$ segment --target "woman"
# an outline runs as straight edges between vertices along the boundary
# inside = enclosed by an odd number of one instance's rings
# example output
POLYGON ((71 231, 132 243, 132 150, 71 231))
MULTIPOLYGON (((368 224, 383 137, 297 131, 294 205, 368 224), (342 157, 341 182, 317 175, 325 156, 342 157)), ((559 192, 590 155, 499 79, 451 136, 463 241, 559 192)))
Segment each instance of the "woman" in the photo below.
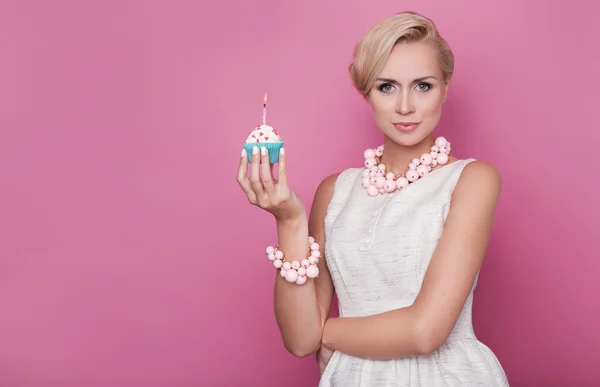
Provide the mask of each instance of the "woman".
POLYGON ((472 297, 489 239, 501 186, 500 176, 494 167, 482 161, 453 158, 448 140, 433 136, 453 73, 453 53, 430 20, 416 13, 404 12, 381 21, 366 32, 357 44, 350 74, 356 88, 372 107, 374 118, 384 137, 384 145, 365 151, 365 167, 351 168, 324 179, 317 189, 308 220, 303 204, 287 185, 286 156, 282 148, 278 166, 278 181, 272 176, 268 154, 254 148, 249 167, 246 153, 242 152, 237 180, 251 203, 272 213, 276 220, 279 246, 267 248, 267 254, 279 271, 275 287, 275 311, 285 347, 296 356, 301 357, 317 352, 321 373, 320 386, 350 387, 421 386, 509 386, 504 371, 492 351, 476 339, 471 320, 472 297), (340 318, 328 318, 334 289, 339 299, 340 318))

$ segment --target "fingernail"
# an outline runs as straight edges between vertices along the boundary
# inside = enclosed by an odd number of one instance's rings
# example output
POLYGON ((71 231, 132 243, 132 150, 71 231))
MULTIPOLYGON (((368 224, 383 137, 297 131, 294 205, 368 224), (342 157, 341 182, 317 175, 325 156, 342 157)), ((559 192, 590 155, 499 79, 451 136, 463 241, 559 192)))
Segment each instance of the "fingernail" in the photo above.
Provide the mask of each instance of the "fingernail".
POLYGON ((264 157, 267 153, 267 149, 264 147, 262 147, 261 149, 261 153, 264 157))
POLYGON ((252 152, 253 155, 259 154, 258 153, 259 150, 257 146, 254 146, 252 152))
POLYGON ((284 155, 285 154, 285 150, 282 146, 282 148, 280 148, 280 155, 284 155))
POLYGON ((247 151, 244 149, 242 149, 241 156, 242 158, 247 156, 247 151))

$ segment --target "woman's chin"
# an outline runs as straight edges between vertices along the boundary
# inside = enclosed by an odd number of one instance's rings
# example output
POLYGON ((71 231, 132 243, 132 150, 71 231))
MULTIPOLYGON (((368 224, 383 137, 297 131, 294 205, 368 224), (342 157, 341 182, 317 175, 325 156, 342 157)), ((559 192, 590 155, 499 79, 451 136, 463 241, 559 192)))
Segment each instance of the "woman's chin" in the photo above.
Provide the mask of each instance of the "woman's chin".
POLYGON ((387 138, 387 139, 400 146, 406 147, 410 147, 415 146, 421 143, 428 138, 431 133, 429 132, 424 133, 420 131, 414 131, 409 133, 397 131, 394 127, 394 132, 384 134, 387 138))

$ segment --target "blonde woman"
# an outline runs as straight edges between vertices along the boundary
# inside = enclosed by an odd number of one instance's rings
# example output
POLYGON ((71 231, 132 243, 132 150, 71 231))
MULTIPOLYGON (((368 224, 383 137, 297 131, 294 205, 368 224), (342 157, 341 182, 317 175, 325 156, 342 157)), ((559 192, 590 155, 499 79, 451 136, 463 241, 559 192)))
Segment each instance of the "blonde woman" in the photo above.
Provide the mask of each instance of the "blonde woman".
POLYGON ((471 321, 473 293, 485 254, 501 187, 501 178, 493 166, 483 161, 453 158, 450 139, 433 136, 453 74, 454 60, 452 51, 431 20, 414 12, 403 12, 382 20, 365 33, 356 46, 350 74, 355 86, 372 108, 375 122, 383 134, 383 144, 364 151, 365 164, 325 178, 318 187, 308 219, 302 203, 287 184, 286 155, 282 149, 278 166, 278 181, 271 174, 268 154, 257 147, 253 150, 250 166, 243 150, 237 180, 251 203, 274 214, 279 240, 265 251, 278 271, 275 288, 275 313, 285 347, 298 358, 317 353, 322 387, 451 386, 509 386, 504 371, 493 352, 476 338, 471 321), (339 299, 339 318, 328 318, 334 289, 339 299))

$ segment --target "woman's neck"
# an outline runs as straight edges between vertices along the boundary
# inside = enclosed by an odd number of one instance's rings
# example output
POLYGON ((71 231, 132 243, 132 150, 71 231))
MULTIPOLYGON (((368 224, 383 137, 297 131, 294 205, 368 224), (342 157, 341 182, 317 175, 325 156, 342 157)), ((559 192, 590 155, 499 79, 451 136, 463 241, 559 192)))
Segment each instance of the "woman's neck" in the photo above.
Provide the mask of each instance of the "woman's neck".
POLYGON ((388 172, 392 172, 395 175, 400 175, 406 172, 408 166, 413 158, 418 158, 425 153, 429 153, 434 142, 434 137, 430 134, 419 143, 412 146, 403 146, 394 142, 387 137, 385 138, 384 147, 384 151, 380 162, 385 165, 388 172))

